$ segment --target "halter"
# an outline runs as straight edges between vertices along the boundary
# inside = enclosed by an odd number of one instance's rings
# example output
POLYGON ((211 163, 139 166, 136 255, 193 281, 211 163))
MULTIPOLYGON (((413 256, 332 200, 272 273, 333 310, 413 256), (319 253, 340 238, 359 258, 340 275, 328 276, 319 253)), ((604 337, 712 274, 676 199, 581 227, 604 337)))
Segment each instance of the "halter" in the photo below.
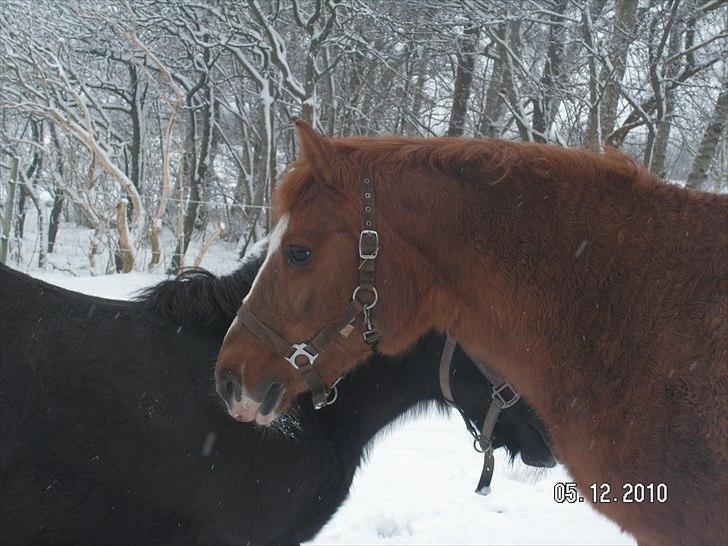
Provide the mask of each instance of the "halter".
POLYGON ((346 339, 354 329, 357 319, 361 318, 365 328, 363 335, 364 342, 373 346, 381 337, 380 331, 374 326, 372 311, 378 301, 378 293, 374 285, 376 266, 376 260, 379 250, 379 236, 375 226, 375 202, 373 185, 368 178, 363 178, 361 188, 363 227, 359 235, 358 251, 361 262, 359 269, 359 284, 353 291, 351 299, 340 320, 320 330, 310 342, 289 343, 258 319, 255 314, 243 305, 237 313, 238 318, 258 339, 265 343, 299 372, 312 393, 314 408, 320 409, 334 402, 337 395, 336 384, 338 379, 328 388, 314 367, 315 360, 323 350, 339 336, 346 339))
POLYGON ((484 454, 484 463, 480 479, 476 488, 477 493, 484 495, 489 493, 494 470, 494 463, 492 435, 501 411, 511 407, 520 399, 520 394, 506 381, 498 374, 489 369, 485 363, 466 352, 466 354, 490 383, 492 387, 492 399, 483 424, 479 432, 460 407, 455 403, 450 382, 453 353, 458 343, 448 331, 441 358, 439 374, 440 386, 444 398, 447 403, 459 411, 473 439, 473 446, 475 450, 484 454))
MULTIPOLYGON (((336 385, 341 378, 340 376, 329 388, 313 366, 322 351, 339 336, 346 339, 354 329, 357 321, 360 317, 364 325, 363 339, 366 344, 374 345, 381 339, 381 332, 374 326, 372 311, 378 302, 378 293, 375 286, 376 259, 379 251, 379 236, 375 224, 375 204, 374 189, 369 178, 363 178, 361 190, 363 227, 359 235, 358 252, 361 262, 359 266, 359 282, 340 320, 320 330, 310 342, 289 343, 255 316, 245 305, 241 306, 237 314, 242 323, 261 341, 265 343, 300 373, 312 394, 314 409, 320 409, 333 403, 337 397, 336 385)), ((492 436, 500 412, 514 405, 521 396, 509 383, 478 359, 468 355, 492 386, 492 399, 480 432, 454 400, 450 381, 453 353, 458 343, 448 331, 440 362, 439 376, 441 391, 446 402, 459 411, 473 440, 474 449, 484 454, 484 465, 476 492, 486 495, 489 491, 494 469, 492 436)))

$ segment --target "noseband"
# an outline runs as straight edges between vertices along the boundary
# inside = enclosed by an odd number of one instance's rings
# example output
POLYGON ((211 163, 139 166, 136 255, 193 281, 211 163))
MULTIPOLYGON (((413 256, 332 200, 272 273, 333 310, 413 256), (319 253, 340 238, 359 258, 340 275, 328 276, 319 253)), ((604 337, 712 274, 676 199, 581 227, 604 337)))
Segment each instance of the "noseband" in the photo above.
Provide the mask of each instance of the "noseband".
POLYGON ((381 339, 380 331, 374 326, 372 311, 378 301, 378 293, 374 284, 376 267, 376 260, 379 250, 379 236, 375 226, 375 207, 374 188, 369 178, 363 178, 361 189, 363 228, 359 233, 358 251, 361 262, 359 266, 359 285, 354 289, 351 299, 340 320, 320 330, 311 341, 290 344, 262 322, 243 304, 237 314, 241 322, 260 340, 266 344, 300 373, 312 393, 315 410, 335 402, 337 396, 336 385, 340 378, 328 387, 314 367, 315 361, 321 352, 339 336, 346 339, 353 330, 360 318, 364 325, 363 340, 371 346, 381 339))

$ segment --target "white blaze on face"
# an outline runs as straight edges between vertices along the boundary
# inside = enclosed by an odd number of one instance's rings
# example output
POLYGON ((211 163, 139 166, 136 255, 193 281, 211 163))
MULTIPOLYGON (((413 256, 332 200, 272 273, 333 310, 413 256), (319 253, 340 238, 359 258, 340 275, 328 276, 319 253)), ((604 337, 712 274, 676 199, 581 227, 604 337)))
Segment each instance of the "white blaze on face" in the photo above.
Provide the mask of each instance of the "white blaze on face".
POLYGON ((280 248, 283 237, 287 229, 290 215, 287 213, 280 218, 273 231, 270 235, 267 255, 253 283, 249 292, 243 300, 243 304, 245 304, 247 300, 254 292, 257 286, 259 278, 265 270, 271 258, 278 250, 280 248))

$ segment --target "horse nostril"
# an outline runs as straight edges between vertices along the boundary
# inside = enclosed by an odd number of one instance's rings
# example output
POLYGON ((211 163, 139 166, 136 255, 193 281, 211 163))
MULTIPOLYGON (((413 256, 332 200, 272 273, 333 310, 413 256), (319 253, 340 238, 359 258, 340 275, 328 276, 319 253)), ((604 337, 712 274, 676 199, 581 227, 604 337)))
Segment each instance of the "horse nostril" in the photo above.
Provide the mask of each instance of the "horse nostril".
POLYGON ((225 371, 216 373, 216 390, 218 394, 225 402, 229 410, 231 408, 236 400, 240 401, 242 397, 242 391, 240 382, 236 374, 230 371, 225 371))
POLYGON ((275 409, 282 397, 286 389, 279 383, 273 382, 262 399, 260 407, 260 414, 265 416, 275 409))

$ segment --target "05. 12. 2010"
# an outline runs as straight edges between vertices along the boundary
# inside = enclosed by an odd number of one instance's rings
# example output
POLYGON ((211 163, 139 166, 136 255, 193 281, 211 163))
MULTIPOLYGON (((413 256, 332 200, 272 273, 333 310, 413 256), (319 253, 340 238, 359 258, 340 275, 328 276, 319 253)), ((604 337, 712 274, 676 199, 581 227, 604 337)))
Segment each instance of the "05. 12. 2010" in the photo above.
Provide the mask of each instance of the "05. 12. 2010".
MULTIPOLYGON (((591 503, 610 503, 614 502, 631 503, 655 502, 662 503, 667 501, 668 494, 667 485, 663 483, 656 484, 626 483, 621 486, 621 495, 613 492, 610 483, 591 483, 588 488, 591 494, 591 503)), ((585 498, 580 495, 575 482, 557 482, 554 486, 554 501, 558 503, 571 503, 584 502, 585 498)))

